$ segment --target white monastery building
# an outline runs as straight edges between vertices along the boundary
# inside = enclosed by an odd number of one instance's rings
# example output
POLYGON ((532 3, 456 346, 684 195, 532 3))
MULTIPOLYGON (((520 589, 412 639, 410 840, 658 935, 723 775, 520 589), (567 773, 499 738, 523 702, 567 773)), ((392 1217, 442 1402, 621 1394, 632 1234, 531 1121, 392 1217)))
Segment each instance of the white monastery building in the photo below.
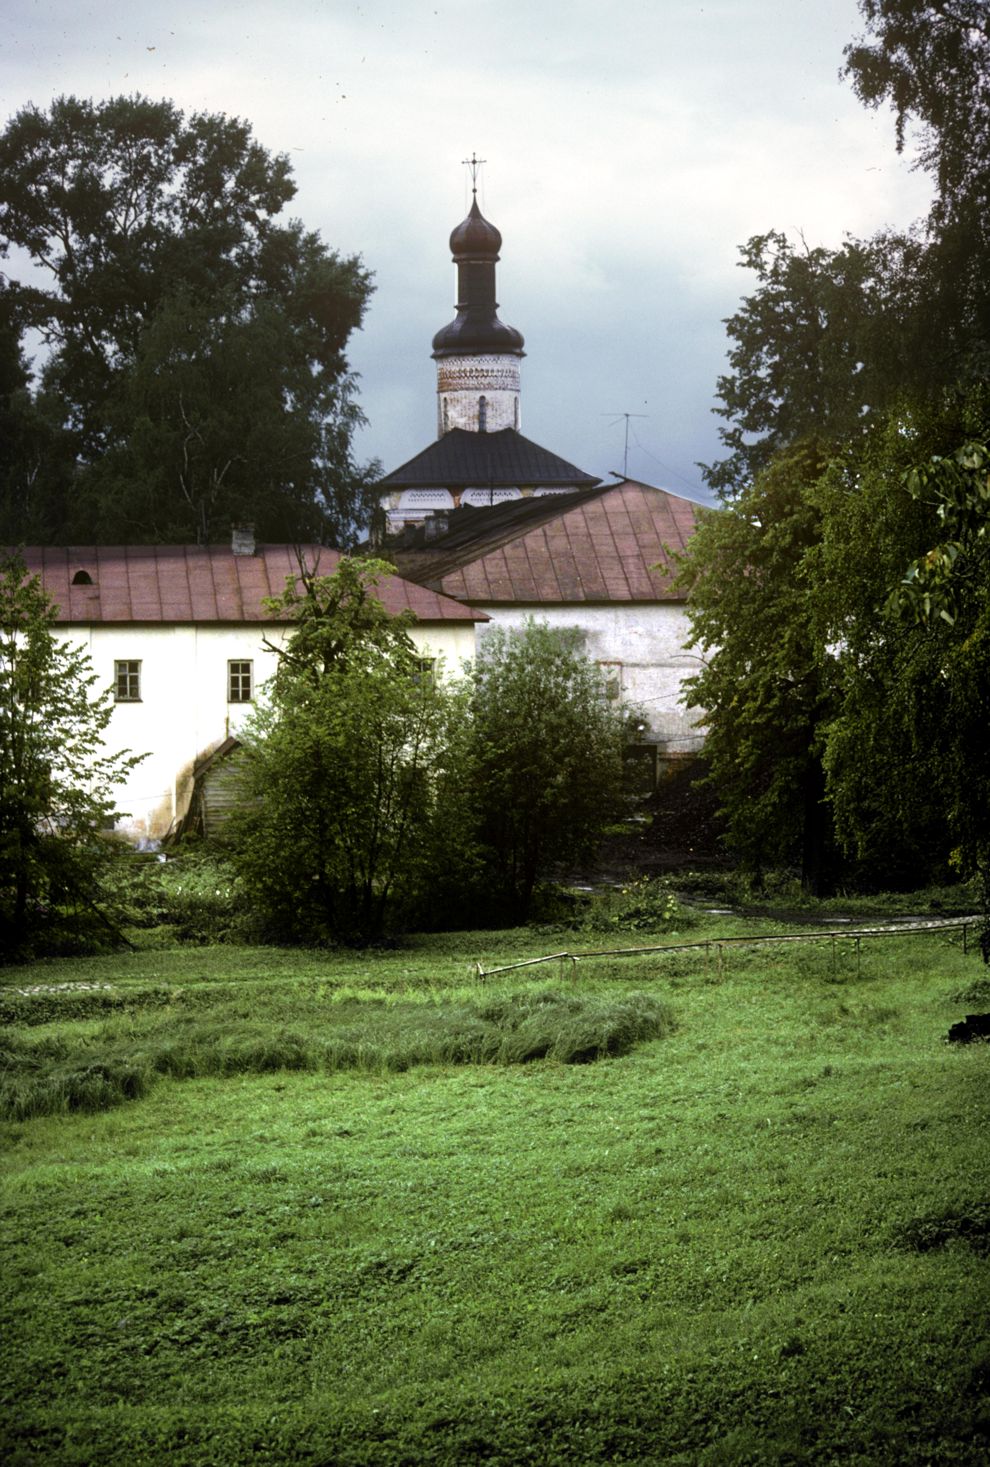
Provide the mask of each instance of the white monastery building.
MULTIPOLYGON (((475 193, 469 214, 449 238, 458 281, 457 315, 432 340, 437 369, 437 440, 380 482, 382 521, 373 545, 399 568, 376 593, 389 610, 415 613, 412 637, 422 655, 455 673, 471 658, 487 624, 516 627, 529 616, 580 630, 586 651, 604 670, 606 695, 625 700, 638 716, 638 752, 647 778, 701 747, 702 730, 681 704, 682 683, 698 664, 685 647, 689 631, 682 594, 674 589, 672 554, 683 550, 694 528, 698 506, 681 496, 630 479, 607 485, 522 435, 520 385, 523 336, 497 318, 495 269, 501 247, 500 232, 481 215, 475 193)), ((107 747, 146 755, 117 795, 127 834, 156 842, 191 826, 209 830, 212 791, 226 782, 230 804, 230 754, 258 692, 272 674, 289 626, 265 605, 303 572, 331 574, 340 553, 317 546, 256 545, 251 531, 234 530, 230 545, 33 548, 23 552, 29 573, 37 575, 55 604, 60 634, 89 653, 98 680, 115 695, 107 747)))
MULTIPOLYGON (((230 546, 163 546, 30 548, 23 553, 29 573, 37 576, 58 608, 56 629, 64 639, 88 652, 99 683, 113 689, 114 707, 107 739, 108 748, 146 755, 116 794, 125 832, 134 840, 158 841, 180 830, 193 814, 204 782, 217 772, 217 757, 230 751, 262 685, 275 671, 277 652, 292 627, 264 605, 267 598, 279 597, 304 564, 308 573, 331 575, 340 560, 339 552, 316 546, 256 545, 250 532, 235 532, 230 546)), ((412 611, 418 620, 409 633, 423 659, 457 672, 475 652, 475 625, 484 615, 395 575, 380 583, 376 594, 390 612, 412 611)))

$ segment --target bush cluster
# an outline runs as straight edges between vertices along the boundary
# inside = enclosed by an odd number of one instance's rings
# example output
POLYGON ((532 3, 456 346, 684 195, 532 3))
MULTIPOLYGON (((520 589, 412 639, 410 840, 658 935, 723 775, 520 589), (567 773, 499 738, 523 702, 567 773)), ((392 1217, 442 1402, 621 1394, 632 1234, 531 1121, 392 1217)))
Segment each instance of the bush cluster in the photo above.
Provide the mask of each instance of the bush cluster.
POLYGON ((681 904, 668 879, 643 876, 630 881, 621 887, 601 893, 592 902, 582 920, 582 927, 589 932, 602 933, 623 931, 665 933, 692 925, 696 918, 681 904))
POLYGON ((177 854, 162 858, 137 855, 119 867, 117 896, 127 925, 142 932, 142 946, 156 934, 165 941, 206 944, 244 941, 252 935, 252 924, 242 884, 226 857, 216 851, 190 843, 183 846, 177 854))

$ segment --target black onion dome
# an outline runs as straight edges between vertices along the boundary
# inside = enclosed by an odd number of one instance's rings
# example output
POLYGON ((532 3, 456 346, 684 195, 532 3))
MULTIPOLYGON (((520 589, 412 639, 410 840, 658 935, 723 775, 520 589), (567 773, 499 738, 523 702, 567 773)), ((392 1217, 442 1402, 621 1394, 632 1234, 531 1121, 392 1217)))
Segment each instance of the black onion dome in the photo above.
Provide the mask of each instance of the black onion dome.
POLYGON ((432 343, 434 357, 469 354, 512 354, 523 355, 524 338, 518 330, 503 323, 496 317, 481 319, 473 317, 470 311, 458 312, 458 316, 434 336, 432 343))
POLYGON ((450 246, 457 268, 458 284, 457 317, 433 336, 433 357, 466 354, 508 354, 523 355, 524 339, 520 332, 498 320, 495 292, 495 268, 502 242, 499 230, 483 217, 475 197, 468 215, 451 233, 450 246))
POLYGON ((482 216, 475 196, 468 215, 451 233, 449 243, 451 252, 455 259, 466 256, 488 256, 496 260, 503 241, 499 230, 482 216))

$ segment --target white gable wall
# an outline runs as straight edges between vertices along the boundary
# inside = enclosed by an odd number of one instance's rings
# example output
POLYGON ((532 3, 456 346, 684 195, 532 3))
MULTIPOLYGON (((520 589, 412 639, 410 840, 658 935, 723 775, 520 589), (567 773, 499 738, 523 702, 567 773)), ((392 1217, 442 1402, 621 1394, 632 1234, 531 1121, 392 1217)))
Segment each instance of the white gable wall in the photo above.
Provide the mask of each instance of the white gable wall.
POLYGON ((699 751, 703 742, 703 724, 681 704, 682 682, 700 668, 698 655, 684 648, 691 630, 683 603, 621 604, 572 604, 523 607, 492 604, 477 607, 492 620, 478 629, 479 643, 492 625, 520 629, 529 618, 553 627, 577 628, 583 633, 586 655, 602 665, 608 679, 619 678, 622 701, 641 711, 648 726, 642 739, 657 745, 660 759, 699 751))
MULTIPOLYGON (((265 638, 276 643, 288 636, 289 626, 202 624, 166 625, 98 624, 82 627, 55 627, 60 638, 88 652, 100 686, 113 687, 116 661, 141 662, 140 702, 116 702, 105 739, 108 750, 148 754, 116 793, 118 807, 125 816, 119 827, 132 839, 162 839, 186 814, 192 794, 194 765, 231 735, 235 737, 254 704, 228 703, 228 660, 251 660, 255 696, 275 671, 276 655, 264 646, 265 638)), ((471 622, 412 627, 410 634, 421 656, 441 659, 449 676, 475 655, 474 627, 471 622)))

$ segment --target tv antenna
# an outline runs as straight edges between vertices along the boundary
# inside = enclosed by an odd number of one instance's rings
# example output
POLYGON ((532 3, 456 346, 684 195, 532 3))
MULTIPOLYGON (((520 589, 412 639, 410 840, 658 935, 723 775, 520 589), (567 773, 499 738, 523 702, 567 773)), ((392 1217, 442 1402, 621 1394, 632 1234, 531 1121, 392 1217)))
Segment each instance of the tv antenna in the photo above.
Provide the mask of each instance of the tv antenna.
POLYGON ((625 412, 616 412, 601 415, 612 417, 614 421, 610 426, 615 426, 621 418, 625 420, 623 469, 623 478, 628 477, 627 469, 628 465, 629 423, 631 418, 646 418, 650 415, 625 412))

